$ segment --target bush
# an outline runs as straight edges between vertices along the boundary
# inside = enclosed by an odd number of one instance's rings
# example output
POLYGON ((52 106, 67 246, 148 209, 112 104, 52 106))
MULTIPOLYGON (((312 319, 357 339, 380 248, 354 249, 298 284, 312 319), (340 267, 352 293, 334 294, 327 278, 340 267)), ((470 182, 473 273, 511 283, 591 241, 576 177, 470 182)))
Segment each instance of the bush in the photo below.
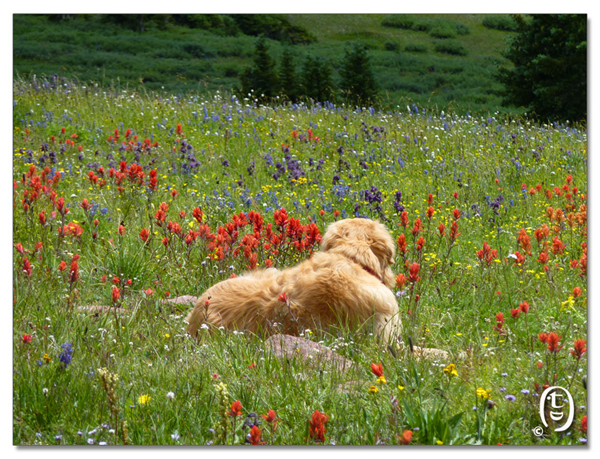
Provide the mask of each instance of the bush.
POLYGON ((399 44, 396 42, 386 41, 384 44, 384 48, 388 51, 397 51, 399 48, 399 44))
POLYGON ((424 53, 428 52, 428 48, 426 45, 420 44, 409 44, 405 46, 405 51, 408 52, 420 53, 424 53))
POLYGON ((487 28, 492 29, 503 31, 517 31, 517 24, 515 20, 509 15, 498 14, 496 15, 491 15, 485 16, 482 22, 482 25, 487 28))
POLYGON ((468 54, 468 50, 459 42, 454 40, 444 40, 446 41, 438 42, 435 46, 435 51, 441 53, 459 56, 465 56, 468 54))
POLYGON ((201 59, 205 58, 214 57, 214 53, 206 50, 204 46, 199 43, 191 42, 185 42, 180 45, 182 50, 189 55, 194 58, 201 59))
POLYGON ((446 38, 453 38, 457 36, 457 30, 453 23, 445 21, 438 21, 429 27, 428 31, 429 35, 435 38, 445 39, 446 38))
POLYGON ((412 29, 415 22, 414 18, 409 15, 401 14, 399 15, 389 15, 384 17, 381 23, 382 26, 394 28, 405 29, 412 29))
POLYGON ((310 43, 317 40, 312 34, 302 27, 292 24, 287 18, 282 15, 272 14, 234 14, 229 16, 231 16, 240 30, 247 35, 257 36, 262 35, 268 38, 275 40, 288 42, 292 44, 310 43))

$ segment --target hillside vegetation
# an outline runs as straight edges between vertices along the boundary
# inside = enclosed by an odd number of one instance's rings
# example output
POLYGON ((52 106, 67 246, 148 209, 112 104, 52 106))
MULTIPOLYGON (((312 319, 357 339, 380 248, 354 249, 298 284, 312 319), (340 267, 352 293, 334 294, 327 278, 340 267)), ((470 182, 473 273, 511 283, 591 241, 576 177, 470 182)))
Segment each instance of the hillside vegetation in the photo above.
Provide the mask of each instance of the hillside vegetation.
MULTIPOLYGON (((334 85, 340 78, 341 59, 347 46, 357 41, 367 46, 375 77, 381 90, 379 95, 382 105, 394 108, 413 104, 437 109, 488 113, 514 111, 500 106, 499 86, 494 77, 498 65, 507 62, 503 56, 513 26, 509 17, 500 15, 305 15, 280 16, 272 32, 268 23, 264 28, 271 57, 280 63, 285 48, 291 50, 296 68, 300 69, 307 56, 322 58, 331 66, 334 85)), ((94 82, 109 86, 165 91, 171 94, 220 90, 240 94, 240 74, 250 64, 256 41, 256 28, 246 22, 225 17, 162 18, 144 22, 143 33, 132 19, 108 20, 101 15, 74 16, 62 19, 38 15, 14 15, 14 74, 25 77, 57 74, 87 83, 94 82)))

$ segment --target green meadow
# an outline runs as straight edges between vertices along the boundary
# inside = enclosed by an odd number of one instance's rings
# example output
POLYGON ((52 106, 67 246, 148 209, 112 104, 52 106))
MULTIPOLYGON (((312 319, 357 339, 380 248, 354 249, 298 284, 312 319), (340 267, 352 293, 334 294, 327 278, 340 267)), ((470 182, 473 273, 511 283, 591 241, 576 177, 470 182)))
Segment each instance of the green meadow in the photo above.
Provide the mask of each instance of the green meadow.
MULTIPOLYGON (((35 78, 15 78, 13 88, 13 444, 149 445, 272 444, 400 445, 407 444, 574 445, 587 442, 587 133, 582 125, 539 125, 522 118, 491 113, 479 115, 422 105, 416 95, 411 104, 379 109, 354 109, 330 103, 261 105, 225 90, 176 94, 148 91, 145 84, 101 84, 91 71, 90 82, 40 75, 52 72, 50 51, 35 78), (325 362, 275 357, 265 345, 264 338, 240 331, 202 330, 198 341, 185 333, 185 317, 192 306, 167 301, 185 295, 198 296, 214 283, 254 268, 291 266, 311 256, 320 246, 307 243, 308 225, 315 224, 323 235, 329 224, 342 218, 372 218, 385 224, 397 242, 394 270, 404 346, 385 346, 368 329, 305 330, 302 337, 322 344, 355 363, 347 373, 334 370, 325 362), (539 437, 539 397, 547 386, 564 386, 574 397, 574 424, 561 433, 552 422, 539 437), (418 359, 410 351, 410 344, 447 350, 449 359, 418 359), (283 208, 303 229, 292 236, 273 219, 283 208), (262 229, 255 224, 257 213, 265 220, 262 229)), ((387 37, 360 38, 371 43, 397 39, 402 54, 406 45, 387 27, 387 37)), ((323 42, 349 33, 341 25, 317 36, 323 42)), ((367 18, 378 35, 384 30, 379 20, 367 18)), ((121 63, 139 59, 124 48, 121 63)), ((480 27, 463 17, 472 37, 480 27)), ((317 23, 314 17, 298 16, 298 24, 317 23)), ((251 50, 253 40, 249 38, 241 49, 251 50)), ((379 50, 375 61, 392 52, 379 50)), ((478 54, 473 43, 468 56, 478 54)))

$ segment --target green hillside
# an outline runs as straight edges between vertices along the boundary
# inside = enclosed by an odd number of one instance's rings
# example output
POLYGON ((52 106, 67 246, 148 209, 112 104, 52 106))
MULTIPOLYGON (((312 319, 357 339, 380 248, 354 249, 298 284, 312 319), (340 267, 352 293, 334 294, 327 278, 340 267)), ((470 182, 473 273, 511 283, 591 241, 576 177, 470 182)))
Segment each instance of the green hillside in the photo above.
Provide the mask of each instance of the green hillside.
MULTIPOLYGON (((460 15, 285 15, 282 20, 316 40, 309 43, 297 43, 277 37, 267 40, 271 55, 279 62, 285 48, 289 47, 297 58, 295 64, 298 71, 308 55, 325 58, 332 68, 334 83, 339 80, 339 71, 345 47, 358 40, 367 46, 375 75, 381 89, 380 95, 383 105, 403 108, 409 104, 447 110, 479 112, 511 111, 501 106, 497 91, 501 88, 493 78, 497 66, 507 61, 501 56, 511 35, 509 23, 507 16, 460 15)), ((125 24, 109 21, 101 15, 75 16, 59 20, 39 15, 14 15, 14 75, 24 77, 58 74, 87 82, 176 93, 195 91, 200 93, 218 90, 239 92, 241 71, 251 62, 256 37, 242 32, 229 17, 216 18, 219 27, 202 18, 185 24, 167 17, 163 20, 145 23, 143 33, 125 24)))

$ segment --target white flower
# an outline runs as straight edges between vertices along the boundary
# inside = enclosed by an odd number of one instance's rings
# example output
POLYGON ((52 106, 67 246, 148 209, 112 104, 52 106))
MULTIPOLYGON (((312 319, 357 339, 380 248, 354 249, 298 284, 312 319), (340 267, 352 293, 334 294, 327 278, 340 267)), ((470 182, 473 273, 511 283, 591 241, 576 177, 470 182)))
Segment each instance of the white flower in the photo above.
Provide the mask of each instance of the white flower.
POLYGON ((87 443, 91 445, 94 444, 94 439, 90 438, 88 438, 87 443))
POLYGON ((166 396, 169 400, 173 400, 175 395, 172 391, 171 391, 167 393, 166 396))
POLYGON ((44 396, 46 396, 48 393, 48 388, 43 388, 42 391, 44 396))
POLYGON ((203 323, 200 328, 203 329, 209 329, 209 326, 205 323, 203 323))

